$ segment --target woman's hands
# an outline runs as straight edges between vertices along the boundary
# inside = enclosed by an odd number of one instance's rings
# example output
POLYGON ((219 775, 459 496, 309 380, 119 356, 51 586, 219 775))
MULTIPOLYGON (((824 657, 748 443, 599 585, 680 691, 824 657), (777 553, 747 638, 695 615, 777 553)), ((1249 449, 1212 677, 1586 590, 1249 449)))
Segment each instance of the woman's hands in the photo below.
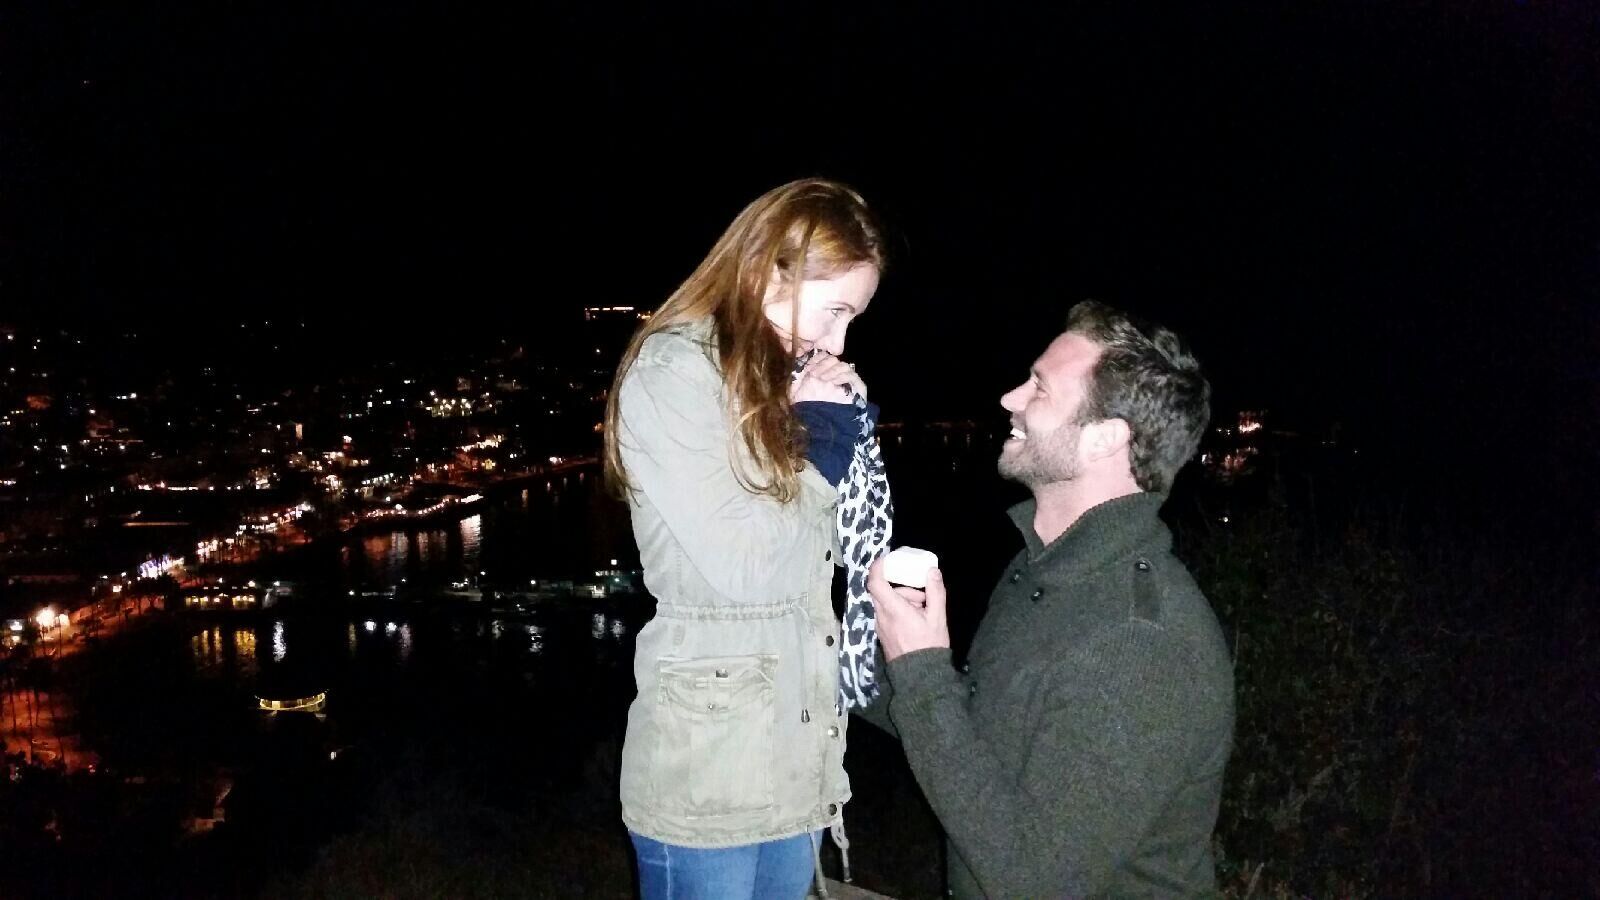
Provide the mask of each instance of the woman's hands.
POLYGON ((852 391, 859 393, 865 398, 867 393, 866 386, 852 366, 824 351, 818 350, 789 388, 792 402, 817 401, 840 403, 851 403, 852 391))

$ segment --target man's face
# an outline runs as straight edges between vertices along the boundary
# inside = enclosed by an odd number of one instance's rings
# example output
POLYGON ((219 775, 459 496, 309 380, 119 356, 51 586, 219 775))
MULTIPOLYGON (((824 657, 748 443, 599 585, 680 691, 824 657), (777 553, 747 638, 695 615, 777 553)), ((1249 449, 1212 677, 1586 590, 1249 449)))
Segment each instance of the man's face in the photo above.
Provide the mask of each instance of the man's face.
POLYGON ((1001 450, 998 465, 1001 476, 1034 488, 1075 479, 1081 474, 1082 463, 1079 456, 1079 437, 1084 424, 1077 420, 1090 375, 1100 355, 1100 348, 1085 336, 1068 332, 1055 339, 1033 365, 1028 379, 1001 398, 1001 404, 1010 414, 1012 433, 1001 450))

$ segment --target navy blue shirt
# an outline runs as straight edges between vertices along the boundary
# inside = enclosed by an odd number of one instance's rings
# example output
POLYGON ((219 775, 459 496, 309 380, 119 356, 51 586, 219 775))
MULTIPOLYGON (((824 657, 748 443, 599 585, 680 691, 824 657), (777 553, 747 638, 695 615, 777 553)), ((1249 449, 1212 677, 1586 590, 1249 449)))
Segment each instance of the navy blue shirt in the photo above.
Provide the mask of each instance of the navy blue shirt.
MULTIPOLYGON (((795 410, 808 434, 807 457, 830 483, 837 486, 848 472, 856 441, 862 433, 856 419, 856 407, 852 404, 821 401, 802 401, 795 404, 795 410)), ((869 419, 875 426, 879 409, 868 401, 867 408, 869 419)))

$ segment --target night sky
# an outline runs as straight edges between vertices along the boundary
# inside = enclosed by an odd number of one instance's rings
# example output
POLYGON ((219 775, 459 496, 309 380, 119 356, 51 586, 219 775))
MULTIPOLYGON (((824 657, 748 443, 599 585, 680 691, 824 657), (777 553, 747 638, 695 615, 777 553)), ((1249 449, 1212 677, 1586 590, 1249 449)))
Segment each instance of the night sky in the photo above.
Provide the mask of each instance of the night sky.
POLYGON ((884 403, 914 413, 990 411, 1077 299, 1094 296, 1164 320, 1193 338, 1226 406, 1266 406, 1304 422, 1346 421, 1375 439, 1405 433, 1429 450, 1490 462, 1529 458, 1517 439, 1565 443, 1563 460, 1592 460, 1600 336, 1600 7, 1590 3, 1466 2, 1199 4, 1157 11, 1120 3, 937 6, 922 3, 658 6, 654 12, 611 4, 229 3, 23 3, 0 19, 0 322, 153 323, 184 337, 249 318, 305 316, 350 339, 392 335, 419 348, 446 338, 560 333, 584 303, 656 304, 686 275, 733 214, 763 189, 813 173, 852 181, 882 213, 894 235, 891 272, 872 310, 852 332, 852 350, 884 403))

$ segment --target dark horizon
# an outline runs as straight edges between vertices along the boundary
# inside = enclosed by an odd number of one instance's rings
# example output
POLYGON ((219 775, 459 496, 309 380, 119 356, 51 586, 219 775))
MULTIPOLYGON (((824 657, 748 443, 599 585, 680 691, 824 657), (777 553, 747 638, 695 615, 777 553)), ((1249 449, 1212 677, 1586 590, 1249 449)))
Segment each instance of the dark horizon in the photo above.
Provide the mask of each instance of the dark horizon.
POLYGON ((1535 418, 1576 449, 1588 443, 1600 379, 1592 350, 1600 341, 1600 19, 1577 8, 1508 2, 1175 11, 1156 18, 1116 9, 986 12, 937 6, 666 14, 613 7, 463 12, 423 3, 309 12, 245 4, 214 11, 163 3, 134 12, 40 6, 14 15, 2 52, 12 61, 0 244, 0 321, 138 326, 180 338, 223 335, 243 319, 311 318, 322 327, 315 352, 430 352, 443 338, 539 341, 590 303, 655 306, 688 272, 736 210, 766 187, 816 173, 855 183, 892 231, 890 269, 873 309, 853 331, 851 352, 889 401, 915 414, 989 409, 1078 299, 1099 298, 1163 321, 1191 339, 1227 407, 1270 407, 1295 417, 1360 423, 1370 433, 1441 430, 1437 443, 1485 453, 1535 418))

